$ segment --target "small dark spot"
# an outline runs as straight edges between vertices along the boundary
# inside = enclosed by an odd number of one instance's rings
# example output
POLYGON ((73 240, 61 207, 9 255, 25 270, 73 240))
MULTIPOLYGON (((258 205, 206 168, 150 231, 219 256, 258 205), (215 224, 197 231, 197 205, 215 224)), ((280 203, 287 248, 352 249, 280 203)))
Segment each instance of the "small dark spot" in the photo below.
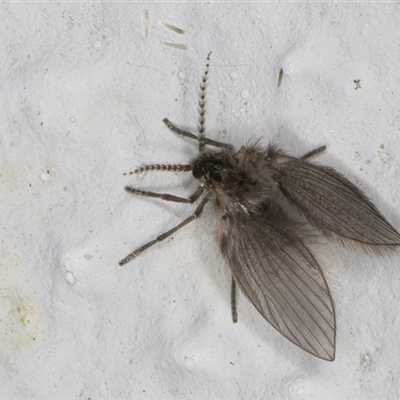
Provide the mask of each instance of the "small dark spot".
POLYGON ((353 80, 353 82, 354 82, 356 86, 355 85, 355 90, 360 89, 361 89, 360 80, 353 80))

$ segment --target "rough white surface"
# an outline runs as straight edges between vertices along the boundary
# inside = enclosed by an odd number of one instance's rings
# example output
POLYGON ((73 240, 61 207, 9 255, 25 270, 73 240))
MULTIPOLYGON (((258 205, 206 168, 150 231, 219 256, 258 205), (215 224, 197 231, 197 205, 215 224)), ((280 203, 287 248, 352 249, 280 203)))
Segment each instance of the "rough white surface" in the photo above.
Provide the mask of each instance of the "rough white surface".
POLYGON ((163 244, 154 247, 122 269, 116 263, 136 247, 190 215, 191 208, 128 196, 123 187, 129 183, 155 190, 187 194, 191 188, 189 174, 154 174, 141 178, 122 175, 142 163, 185 162, 197 152, 195 146, 171 134, 160 120, 167 116, 182 127, 196 129, 198 88, 208 52, 213 51, 208 89, 207 136, 240 145, 252 136, 277 141, 290 153, 297 156, 325 143, 329 149, 318 160, 338 169, 366 191, 391 222, 400 229, 400 78, 400 8, 398 4, 226 3, 39 3, 1 4, 1 22, 0 216, 2 223, 0 271, 0 398, 36 398, 235 399, 354 399, 399 398, 400 354, 400 255, 379 259, 334 246, 326 275, 335 300, 338 322, 336 362, 323 362, 296 348, 271 328, 242 296, 239 300, 239 324, 232 325, 229 306, 230 276, 214 241, 215 222, 208 213, 163 244), (164 25, 162 21, 185 30, 183 36, 164 25), (281 87, 276 87, 280 67, 284 72, 281 87), (179 50, 164 43, 187 45, 187 50, 179 50))

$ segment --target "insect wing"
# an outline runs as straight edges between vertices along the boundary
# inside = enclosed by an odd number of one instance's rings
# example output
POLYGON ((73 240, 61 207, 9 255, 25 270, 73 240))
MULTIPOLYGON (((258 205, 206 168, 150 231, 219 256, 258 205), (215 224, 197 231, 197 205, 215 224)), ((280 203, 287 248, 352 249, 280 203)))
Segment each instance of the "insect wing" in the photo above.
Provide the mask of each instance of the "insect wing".
POLYGON ((333 361, 335 356, 335 316, 332 298, 321 270, 313 256, 306 246, 288 230, 271 224, 267 215, 244 215, 239 218, 224 216, 219 227, 219 235, 222 254, 226 257, 236 282, 247 297, 272 326, 290 341, 309 353, 326 360, 333 361))
POLYGON ((400 235, 386 220, 368 198, 353 184, 334 170, 328 167, 318 166, 302 160, 292 160, 279 165, 279 172, 278 183, 285 196, 306 215, 308 219, 320 227, 343 237, 348 238, 367 245, 400 245, 400 235))

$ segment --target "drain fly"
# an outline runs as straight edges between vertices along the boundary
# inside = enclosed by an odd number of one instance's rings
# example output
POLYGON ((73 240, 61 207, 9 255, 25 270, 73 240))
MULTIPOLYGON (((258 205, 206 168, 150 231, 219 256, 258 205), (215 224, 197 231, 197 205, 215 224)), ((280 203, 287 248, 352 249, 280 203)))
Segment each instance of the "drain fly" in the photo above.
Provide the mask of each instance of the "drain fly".
POLYGON ((189 164, 179 165, 175 164, 167 165, 156 164, 139 167, 134 173, 157 171, 190 172, 199 183, 197 190, 188 198, 140 190, 130 186, 124 187, 128 193, 179 203, 198 204, 193 214, 171 229, 133 251, 118 264, 123 266, 153 245, 164 240, 200 216, 208 203, 212 203, 219 221, 216 237, 222 254, 230 268, 232 275, 232 321, 237 322, 236 301, 236 285, 270 324, 293 344, 322 359, 332 361, 335 357, 336 322, 333 300, 321 267, 311 248, 320 235, 358 244, 367 249, 376 249, 382 252, 400 245, 400 235, 365 195, 351 182, 333 169, 310 162, 310 158, 326 150, 324 145, 299 158, 291 157, 272 145, 266 148, 255 140, 236 151, 231 145, 207 138, 205 132, 206 89, 209 72, 210 52, 200 87, 199 112, 199 122, 197 135, 177 127, 167 119, 162 120, 172 132, 198 143, 199 153, 189 164))

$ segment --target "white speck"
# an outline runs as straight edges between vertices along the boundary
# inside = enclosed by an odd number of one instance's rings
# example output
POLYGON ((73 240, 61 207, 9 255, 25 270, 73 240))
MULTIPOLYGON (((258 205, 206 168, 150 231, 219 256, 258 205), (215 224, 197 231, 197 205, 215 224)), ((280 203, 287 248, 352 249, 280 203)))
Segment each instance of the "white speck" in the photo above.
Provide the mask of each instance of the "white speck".
POLYGON ((75 123, 76 121, 77 120, 73 117, 70 117, 69 120, 70 123, 75 123))
POLYGON ((249 215, 249 212, 247 208, 243 205, 239 203, 240 207, 242 208, 245 213, 249 215))
POLYGON ((76 281, 76 279, 74 275, 71 271, 67 271, 65 274, 65 279, 67 283, 71 286, 75 285, 76 281))
POLYGON ((178 75, 180 79, 185 79, 186 78, 186 74, 182 71, 181 73, 180 71, 178 75))
POLYGON ((230 74, 230 78, 233 80, 236 80, 237 76, 237 74, 233 72, 230 74))
POLYGON ((247 98, 248 96, 248 92, 247 91, 243 91, 241 94, 242 99, 243 98, 247 98))
POLYGON ((47 179, 49 179, 47 174, 42 174, 41 176, 41 180, 45 182, 49 180, 47 179))
POLYGON ((96 48, 97 48, 101 47, 102 43, 100 40, 95 40, 97 41, 93 42, 93 46, 96 48))

